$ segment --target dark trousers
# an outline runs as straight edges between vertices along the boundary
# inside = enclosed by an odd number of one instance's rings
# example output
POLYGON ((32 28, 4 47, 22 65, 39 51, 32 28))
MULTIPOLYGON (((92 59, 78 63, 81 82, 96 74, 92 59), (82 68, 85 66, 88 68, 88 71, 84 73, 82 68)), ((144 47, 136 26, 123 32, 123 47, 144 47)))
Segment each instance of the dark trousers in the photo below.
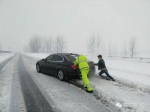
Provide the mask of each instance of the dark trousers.
POLYGON ((112 76, 110 76, 107 69, 105 70, 101 70, 99 73, 99 74, 102 78, 102 74, 105 73, 107 76, 108 77, 112 80, 114 80, 112 76))

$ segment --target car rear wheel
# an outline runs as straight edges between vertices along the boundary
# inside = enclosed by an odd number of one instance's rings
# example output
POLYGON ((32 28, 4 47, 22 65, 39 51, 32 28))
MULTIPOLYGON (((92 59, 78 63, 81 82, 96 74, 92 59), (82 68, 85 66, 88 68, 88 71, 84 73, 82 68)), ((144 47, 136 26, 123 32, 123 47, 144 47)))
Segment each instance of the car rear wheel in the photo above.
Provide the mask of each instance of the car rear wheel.
POLYGON ((65 75, 63 71, 64 70, 59 69, 58 72, 57 76, 58 74, 58 79, 62 81, 66 80, 65 79, 65 75))
POLYGON ((36 68, 37 72, 40 73, 41 73, 40 65, 38 64, 37 63, 36 68))

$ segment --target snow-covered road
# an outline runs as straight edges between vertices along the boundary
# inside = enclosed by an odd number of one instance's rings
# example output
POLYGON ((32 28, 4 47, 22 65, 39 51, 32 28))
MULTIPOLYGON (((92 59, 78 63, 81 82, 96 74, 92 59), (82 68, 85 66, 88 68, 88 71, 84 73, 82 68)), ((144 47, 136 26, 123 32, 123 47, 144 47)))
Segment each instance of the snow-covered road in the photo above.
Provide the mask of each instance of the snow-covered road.
MULTIPOLYGON (((108 112, 112 111, 115 112, 119 111, 124 112, 150 112, 150 94, 149 87, 147 82, 140 87, 138 82, 137 85, 134 81, 122 79, 116 75, 114 77, 118 80, 115 82, 109 81, 102 79, 97 75, 94 75, 89 78, 92 85, 94 89, 94 93, 90 94, 85 92, 83 89, 83 84, 82 80, 73 80, 68 83, 60 81, 56 78, 51 76, 39 73, 36 72, 35 64, 39 59, 37 56, 36 58, 18 54, 13 57, 13 55, 6 56, 2 61, 0 65, 0 112, 18 112, 22 111, 23 112, 28 111, 26 112, 34 111, 38 112, 39 111, 48 112, 46 111, 53 112, 108 112)), ((111 74, 116 74, 120 73, 126 75, 126 76, 130 74, 131 76, 135 73, 125 71, 125 70, 116 69, 109 67, 111 74)), ((144 75, 141 77, 146 77, 149 75, 144 75)))
MULTIPOLYGON (((32 112, 64 112, 108 112, 112 111, 112 109, 108 107, 105 106, 101 101, 97 99, 92 95, 86 92, 80 88, 73 85, 72 84, 60 81, 57 78, 46 75, 39 73, 37 73, 35 69, 35 65, 36 61, 32 59, 22 55, 17 54, 4 66, 0 72, 0 112, 21 112, 19 111, 25 112, 23 111, 32 112)), ((113 110, 118 111, 117 107, 113 107, 113 110)))

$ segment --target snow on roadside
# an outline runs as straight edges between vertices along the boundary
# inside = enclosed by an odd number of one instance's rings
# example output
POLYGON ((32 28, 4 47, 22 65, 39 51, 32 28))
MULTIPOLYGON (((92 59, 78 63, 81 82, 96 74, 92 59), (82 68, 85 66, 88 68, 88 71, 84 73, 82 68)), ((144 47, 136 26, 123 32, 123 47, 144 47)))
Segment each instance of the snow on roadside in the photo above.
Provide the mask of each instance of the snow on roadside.
POLYGON ((114 75, 114 77, 117 81, 117 82, 127 86, 133 88, 133 87, 138 89, 144 92, 146 92, 150 94, 150 77, 145 75, 132 73, 125 71, 117 70, 113 69, 109 69, 109 73, 110 72, 113 77, 114 75))
MULTIPOLYGON (((121 105, 120 110, 123 112, 150 112, 147 110, 150 110, 150 103, 149 98, 150 100, 150 95, 147 93, 145 93, 133 87, 131 88, 127 86, 121 84, 117 82, 109 81, 102 79, 98 76, 96 75, 89 78, 90 82, 91 83, 93 87, 95 92, 99 97, 104 99, 108 102, 109 102, 113 105, 118 107, 119 108, 116 104, 119 103, 121 105)), ((84 83, 80 80, 76 80, 76 84, 77 83, 82 85, 84 83)))
POLYGON ((0 57, 2 55, 7 55, 9 53, 0 53, 0 57))
POLYGON ((0 63, 1 63, 11 57, 14 56, 14 53, 9 53, 7 54, 2 55, 1 53, 0 58, 0 63))
POLYGON ((42 53, 25 53, 25 55, 39 59, 41 59, 45 58, 51 54, 45 53, 46 54, 42 53))
MULTIPOLYGON (((117 60, 117 58, 113 59, 115 58, 110 58, 104 57, 103 60, 104 58, 107 67, 110 68, 118 70, 127 71, 133 73, 145 75, 150 75, 150 68, 149 70, 150 66, 150 63, 143 63, 132 61, 130 61, 118 58, 117 60)), ((93 60, 96 64, 98 61, 98 60, 97 56, 93 56, 95 55, 91 56, 91 55, 86 57, 88 57, 88 59, 93 60)))
POLYGON ((105 97, 105 99, 114 105, 116 105, 117 102, 119 102, 122 106, 121 110, 123 111, 130 112, 132 111, 141 112, 143 111, 148 112, 147 110, 150 110, 150 103, 149 98, 150 100, 150 95, 147 93, 145 93, 135 88, 131 88, 127 86, 125 86, 116 82, 109 81, 100 79, 98 75, 97 77, 90 78, 91 83, 94 85, 96 91, 98 91, 98 93, 100 96, 101 97, 105 97))
MULTIPOLYGON (((111 75, 117 79, 120 83, 123 82, 127 84, 130 84, 128 83, 129 81, 132 87, 132 84, 139 86, 140 86, 141 89, 146 87, 146 89, 150 89, 150 63, 145 63, 135 62, 123 60, 112 59, 112 61, 110 57, 109 59, 104 57, 105 62, 107 67, 110 74, 111 75)), ((97 56, 88 56, 88 59, 93 60, 96 64, 98 61, 97 56)), ((100 73, 99 72, 98 68, 96 66, 96 74, 100 73)))
MULTIPOLYGON (((11 87, 12 77, 13 77, 12 75, 14 71, 13 69, 13 65, 14 61, 10 61, 0 72, 0 112, 8 112, 9 110, 9 106, 11 95, 11 87)), ((13 55, 10 55, 6 57, 10 57, 13 55)), ((2 58, 5 59, 7 58, 2 58)))

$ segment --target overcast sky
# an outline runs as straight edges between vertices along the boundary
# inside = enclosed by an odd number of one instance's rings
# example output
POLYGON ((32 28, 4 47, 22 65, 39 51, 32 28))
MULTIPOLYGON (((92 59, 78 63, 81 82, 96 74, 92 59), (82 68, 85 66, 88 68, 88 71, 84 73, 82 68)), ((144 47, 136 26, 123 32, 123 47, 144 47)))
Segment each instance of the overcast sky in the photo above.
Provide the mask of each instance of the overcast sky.
POLYGON ((150 52, 150 0, 0 0, 0 42, 5 50, 22 51, 24 45, 28 43, 29 39, 35 34, 49 37, 51 34, 54 38, 58 35, 63 35, 68 41, 68 52, 79 52, 81 53, 86 51, 86 47, 85 43, 92 33, 99 33, 103 39, 106 46, 108 45, 108 41, 109 37, 119 48, 125 39, 126 41, 133 36, 137 38, 138 42, 138 51, 150 52))

